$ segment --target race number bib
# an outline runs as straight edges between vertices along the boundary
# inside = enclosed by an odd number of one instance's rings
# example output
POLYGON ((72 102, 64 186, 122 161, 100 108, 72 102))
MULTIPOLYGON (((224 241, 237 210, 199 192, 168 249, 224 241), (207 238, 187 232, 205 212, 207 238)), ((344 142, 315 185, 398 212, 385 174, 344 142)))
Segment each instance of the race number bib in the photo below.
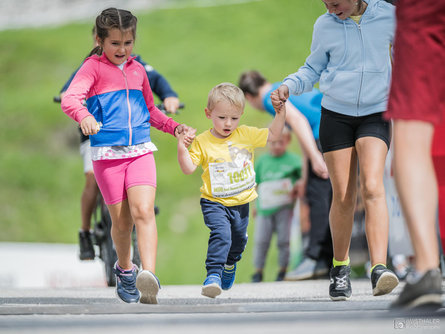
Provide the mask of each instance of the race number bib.
POLYGON ((255 185, 255 172, 251 161, 245 161, 242 167, 239 167, 232 163, 225 162, 219 163, 209 163, 209 170, 212 196, 219 198, 225 198, 234 196, 239 194, 245 190, 253 188, 255 185))
POLYGON ((285 179, 266 181, 259 184, 257 189, 258 193, 259 207, 262 209, 272 209, 284 206, 292 203, 292 199, 290 195, 292 188, 292 183, 290 178, 285 178, 285 179))

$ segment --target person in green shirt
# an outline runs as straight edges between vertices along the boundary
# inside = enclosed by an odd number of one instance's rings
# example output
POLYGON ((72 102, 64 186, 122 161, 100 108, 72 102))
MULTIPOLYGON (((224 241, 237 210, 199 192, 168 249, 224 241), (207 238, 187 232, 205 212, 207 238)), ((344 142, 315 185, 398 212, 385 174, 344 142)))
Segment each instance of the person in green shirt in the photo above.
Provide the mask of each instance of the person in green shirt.
POLYGON ((254 264, 256 271, 252 277, 252 282, 261 282, 263 279, 263 269, 273 233, 277 233, 277 242, 279 253, 279 264, 280 268, 277 276, 276 281, 282 281, 285 276, 288 264, 289 258, 290 230, 294 204, 296 197, 302 195, 303 189, 298 181, 302 174, 302 162, 299 156, 286 150, 291 140, 291 134, 288 128, 284 127, 282 135, 277 139, 268 143, 269 152, 263 155, 259 158, 255 167, 256 179, 258 196, 257 205, 254 238, 254 264))

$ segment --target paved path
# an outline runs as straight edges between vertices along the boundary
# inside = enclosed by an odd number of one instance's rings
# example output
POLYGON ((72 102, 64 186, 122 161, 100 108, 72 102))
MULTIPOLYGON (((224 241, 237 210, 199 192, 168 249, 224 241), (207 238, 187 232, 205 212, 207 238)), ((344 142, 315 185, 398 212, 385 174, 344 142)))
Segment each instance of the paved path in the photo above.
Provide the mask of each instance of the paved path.
POLYGON ((409 332, 445 333, 445 308, 431 314, 418 314, 395 313, 388 310, 389 305, 401 288, 388 296, 372 297, 369 280, 353 280, 353 298, 347 302, 331 302, 327 295, 328 280, 314 280, 310 281, 250 284, 237 284, 229 291, 214 299, 200 296, 200 285, 164 286, 159 293, 159 305, 125 304, 117 299, 113 288, 5 289, 0 290, 0 333, 91 333, 118 333, 143 330, 148 333, 221 333, 299 333, 303 331, 309 333, 392 333, 396 329, 402 328, 409 332))

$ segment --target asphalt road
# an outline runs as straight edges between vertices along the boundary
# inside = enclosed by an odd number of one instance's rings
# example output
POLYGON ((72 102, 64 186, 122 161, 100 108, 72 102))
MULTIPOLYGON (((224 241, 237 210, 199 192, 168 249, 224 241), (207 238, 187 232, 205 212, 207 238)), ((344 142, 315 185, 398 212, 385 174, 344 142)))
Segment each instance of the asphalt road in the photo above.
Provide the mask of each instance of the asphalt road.
POLYGON ((401 313, 388 310, 389 305, 400 291, 402 284, 390 295, 378 297, 372 297, 369 279, 352 280, 353 296, 349 302, 332 302, 327 295, 328 287, 328 279, 297 282, 264 283, 256 284, 237 284, 229 291, 214 299, 200 296, 200 285, 174 286, 163 286, 160 292, 158 305, 126 304, 116 299, 114 288, 16 288, 0 290, 0 333, 107 333, 138 332, 142 330, 147 333, 216 333, 316 333, 391 333, 395 331, 412 332, 445 333, 445 304, 439 311, 432 313, 401 313))

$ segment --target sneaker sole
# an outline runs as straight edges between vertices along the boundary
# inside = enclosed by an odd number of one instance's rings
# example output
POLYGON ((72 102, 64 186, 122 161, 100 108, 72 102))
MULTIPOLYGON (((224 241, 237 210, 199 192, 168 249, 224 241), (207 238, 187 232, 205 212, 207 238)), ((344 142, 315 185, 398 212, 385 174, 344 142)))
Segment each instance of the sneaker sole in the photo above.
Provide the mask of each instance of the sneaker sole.
POLYGON ((373 295, 375 296, 379 296, 387 294, 391 292, 399 283, 399 281, 396 275, 390 272, 386 272, 381 275, 381 276, 377 282, 376 286, 373 290, 373 295))
POLYGON ((158 303, 157 299, 157 295, 160 289, 156 278, 151 272, 147 270, 142 270, 138 275, 136 281, 136 287, 140 292, 141 296, 139 302, 146 304, 156 304, 158 303))
POLYGON ((440 295, 436 294, 429 294, 427 295, 423 295, 417 298, 408 304, 402 307, 404 309, 425 309, 432 310, 430 311, 436 310, 442 307, 442 300, 440 295))
POLYGON ((218 284, 214 283, 202 287, 202 291, 201 293, 202 295, 207 297, 214 298, 219 295, 221 294, 222 290, 220 286, 218 284))
POLYGON ((348 296, 338 296, 336 297, 330 296, 330 299, 333 301, 346 301, 350 299, 351 297, 352 296, 346 297, 348 296))

